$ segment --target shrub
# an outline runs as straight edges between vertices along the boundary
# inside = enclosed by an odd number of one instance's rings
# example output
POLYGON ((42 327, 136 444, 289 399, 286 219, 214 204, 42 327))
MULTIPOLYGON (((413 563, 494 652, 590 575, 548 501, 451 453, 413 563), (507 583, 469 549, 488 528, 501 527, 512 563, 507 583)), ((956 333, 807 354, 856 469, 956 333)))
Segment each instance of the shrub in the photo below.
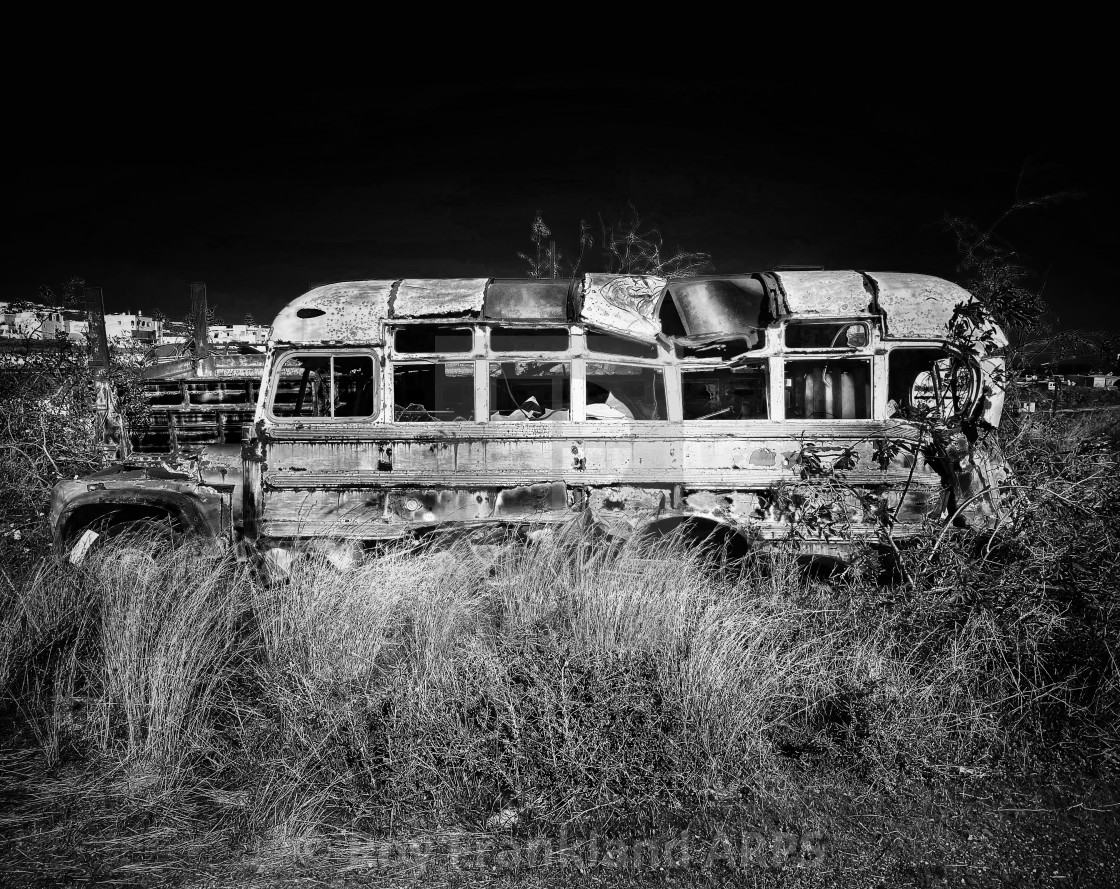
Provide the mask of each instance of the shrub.
POLYGON ((86 347, 62 338, 52 341, 10 341, 0 354, 0 566, 11 567, 31 561, 45 550, 48 530, 45 515, 53 485, 63 479, 87 474, 103 465, 103 445, 120 432, 113 429, 114 416, 126 415, 134 422, 141 422, 147 411, 138 382, 138 362, 115 354, 113 366, 104 379, 95 378, 88 365, 86 347))

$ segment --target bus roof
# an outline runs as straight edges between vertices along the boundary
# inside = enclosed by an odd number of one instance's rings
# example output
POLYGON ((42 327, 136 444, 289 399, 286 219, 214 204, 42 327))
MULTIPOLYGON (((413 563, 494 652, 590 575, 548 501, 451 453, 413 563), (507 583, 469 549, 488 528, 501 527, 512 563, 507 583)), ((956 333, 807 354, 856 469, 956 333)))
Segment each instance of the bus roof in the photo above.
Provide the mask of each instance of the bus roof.
POLYGON ((653 341, 660 335, 711 339, 752 336, 775 320, 880 317, 887 338, 945 340, 956 306, 974 302, 967 290, 946 280, 926 275, 838 270, 783 270, 751 274, 708 276, 667 280, 656 276, 589 274, 580 279, 408 279, 341 282, 318 287, 292 301, 274 318, 269 343, 303 345, 380 343, 383 321, 426 320, 561 323, 576 322, 638 340, 653 341), (671 299, 680 329, 663 331, 665 298, 671 299))

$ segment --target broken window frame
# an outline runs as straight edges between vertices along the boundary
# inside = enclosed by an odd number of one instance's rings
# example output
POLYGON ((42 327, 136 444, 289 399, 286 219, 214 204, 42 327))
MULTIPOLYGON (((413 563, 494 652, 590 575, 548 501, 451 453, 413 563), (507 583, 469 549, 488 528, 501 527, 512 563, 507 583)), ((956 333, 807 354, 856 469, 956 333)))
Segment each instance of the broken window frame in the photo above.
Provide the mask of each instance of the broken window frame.
POLYGON ((883 420, 883 407, 880 403, 881 395, 885 390, 885 367, 880 340, 881 333, 877 319, 864 316, 843 315, 831 316, 824 315, 807 318, 786 318, 768 331, 766 351, 770 353, 771 405, 771 419, 796 423, 868 423, 883 420), (832 361, 855 360, 865 361, 869 367, 869 389, 867 394, 866 417, 848 419, 831 417, 806 418, 787 416, 787 382, 791 382, 789 365, 805 361, 832 361), (867 343, 860 347, 843 346, 829 347, 786 347, 788 327, 814 324, 839 327, 862 325, 867 333, 867 343))
MULTIPOLYGON (((667 366, 656 362, 631 360, 623 361, 615 360, 605 361, 598 355, 589 355, 585 360, 583 372, 580 376, 583 387, 583 407, 585 418, 589 422, 657 423, 670 421, 670 399, 667 381, 667 366), (627 375, 618 373, 608 374, 592 374, 592 369, 598 366, 633 368, 640 372, 649 372, 653 374, 654 398, 654 410, 665 416, 648 418, 635 416, 614 418, 592 417, 587 414, 588 405, 588 385, 603 385, 592 378, 613 377, 623 377, 627 375)), ((621 398, 614 394, 615 399, 633 415, 633 409, 621 398)), ((609 395, 613 394, 608 388, 609 395)))
MULTIPOLYGON (((584 329, 582 325, 552 321, 490 321, 482 326, 485 359, 479 366, 480 377, 476 375, 477 397, 486 410, 478 413, 480 421, 499 424, 520 423, 563 423, 575 420, 577 382, 584 346, 584 329), (495 378, 491 376, 491 366, 531 362, 545 364, 564 364, 567 368, 567 406, 551 412, 566 410, 568 418, 553 421, 548 415, 537 418, 523 417, 495 417, 499 412, 491 395, 491 383, 495 378), (491 337, 496 329, 508 334, 521 330, 531 333, 563 330, 567 332, 568 342, 567 348, 560 350, 522 348, 505 350, 494 348, 491 337)), ((580 392, 579 411, 584 408, 580 392)))
POLYGON ((465 356, 473 356, 479 354, 480 335, 476 325, 460 321, 456 323, 442 322, 438 323, 410 322, 390 325, 387 330, 387 340, 390 345, 390 354, 394 357, 418 357, 426 360, 436 356, 459 356, 460 360, 465 356), (441 330, 446 332, 469 331, 471 343, 469 349, 456 351, 435 349, 419 351, 411 351, 399 348, 397 344, 398 333, 418 331, 422 329, 431 330, 433 336, 438 336, 441 330))
MULTIPOLYGON (((471 355, 457 360, 447 357, 434 358, 427 357, 421 360, 398 359, 388 363, 386 369, 392 402, 392 417, 391 422, 408 424, 423 423, 458 424, 481 422, 478 412, 479 405, 478 390, 478 363, 471 355), (446 419, 436 417, 432 412, 435 408, 424 407, 424 411, 432 419, 402 419, 398 412, 397 373, 399 369, 414 367, 446 368, 450 364, 464 365, 470 368, 471 416, 466 418, 446 419)), ((405 406, 401 406, 402 412, 406 410, 405 406)))
POLYGON ((971 417, 981 405, 982 397, 983 373, 976 360, 955 346, 946 342, 924 341, 892 343, 886 354, 883 369, 884 419, 902 420, 909 409, 916 409, 919 414, 924 410, 912 403, 912 389, 917 376, 910 383, 907 394, 907 404, 896 403, 897 414, 891 412, 892 370, 896 354, 920 352, 939 353, 939 360, 952 360, 959 369, 968 372, 967 391, 961 394, 960 400, 954 395, 955 411, 947 413, 937 408, 930 408, 932 415, 951 422, 971 417))
POLYGON ((798 354, 805 353, 817 354, 828 353, 838 353, 846 355, 865 353, 870 353, 871 349, 873 325, 867 319, 822 318, 802 319, 792 318, 784 321, 781 326, 781 342, 785 351, 798 354), (833 344, 826 346, 797 346, 788 344, 790 330, 810 328, 808 327, 833 327, 840 328, 833 339, 833 344), (849 327, 859 326, 864 329, 866 340, 863 346, 852 346, 835 342, 849 327))
MULTIPOLYGON (((867 423, 877 420, 877 393, 881 385, 875 381, 880 372, 879 366, 868 348, 855 351, 845 350, 839 355, 815 351, 782 360, 782 402, 783 420, 791 422, 814 423, 818 422, 837 423, 867 423), (866 368, 867 388, 862 399, 865 406, 864 415, 848 417, 826 416, 791 417, 787 408, 787 402, 798 381, 791 375, 791 367, 813 364, 822 364, 826 373, 833 369, 829 365, 856 365, 866 368)), ((832 386, 834 392, 835 383, 830 381, 825 390, 832 386)), ((854 397, 860 397, 856 391, 854 397)))
POLYGON ((370 423, 376 421, 381 415, 381 364, 378 353, 371 349, 324 349, 318 350, 296 349, 277 356, 269 378, 266 414, 269 420, 285 425, 336 424, 370 423), (289 416, 277 415, 273 410, 285 364, 294 359, 309 358, 320 359, 329 358, 329 370, 332 380, 329 400, 331 415, 327 416, 297 414, 289 416), (371 400, 373 413, 369 415, 336 417, 333 380, 334 374, 334 358, 366 357, 372 364, 371 383, 372 387, 371 400))
POLYGON ((480 385, 481 364, 486 353, 486 339, 484 326, 472 320, 457 319, 453 321, 439 319, 434 321, 412 320, 387 324, 385 336, 389 347, 383 371, 384 375, 383 385, 386 401, 383 417, 385 423, 402 423, 410 426, 420 422, 427 424, 473 424, 485 422, 487 415, 484 383, 480 385), (395 372, 397 365, 445 365, 450 364, 473 364, 474 420, 438 420, 422 421, 397 419, 396 412, 395 372), (470 351, 445 352, 405 352, 396 348, 396 333, 403 329, 414 329, 422 327, 449 330, 469 330, 471 334, 471 347, 470 351))
POLYGON ((566 356, 571 355, 576 344, 576 338, 571 325, 539 323, 535 324, 517 323, 519 324, 491 323, 486 326, 486 338, 487 354, 492 356, 529 355, 566 356), (530 340, 536 334, 544 341, 562 331, 567 340, 567 345, 563 348, 534 348, 527 346, 520 346, 516 348, 503 348, 495 345, 495 334, 502 336, 514 336, 520 331, 527 335, 530 340))
POLYGON ((771 379, 773 370, 771 360, 765 355, 759 355, 756 351, 751 353, 751 359, 734 364, 724 361, 703 363, 695 361, 680 364, 678 368, 679 376, 679 384, 678 388, 681 420, 686 423, 716 422, 723 423, 761 423, 775 420, 774 414, 771 379), (743 418, 728 418, 717 415, 728 412, 727 407, 711 414, 698 417, 687 417, 685 398, 687 376, 727 374, 735 375, 736 368, 748 364, 761 367, 763 376, 763 404, 766 416, 743 418))
MULTIPOLYGON (((512 357, 509 353, 500 353, 500 357, 491 356, 487 358, 486 383, 487 422, 500 424, 513 423, 559 423, 570 422, 574 417, 574 394, 577 387, 576 370, 576 361, 557 352, 557 357, 544 357, 540 355, 533 355, 512 357), (502 367, 500 378, 493 375, 493 367, 520 363, 553 364, 566 366, 567 376, 559 378, 567 383, 567 406, 563 408, 553 408, 545 415, 535 418, 526 416, 521 418, 513 417, 504 418, 495 416, 499 412, 495 404, 496 399, 490 397, 491 387, 502 381, 509 387, 510 382, 502 367), (566 410, 569 417, 556 420, 551 419, 551 415, 566 410)), ((510 389, 511 400, 516 403, 510 389)), ((582 387, 582 372, 579 383, 582 387)))
MULTIPOLYGON (((661 384, 665 400, 664 411, 667 419, 620 419, 612 422, 636 422, 644 424, 679 421, 680 396, 672 346, 663 341, 650 344, 643 355, 634 354, 638 349, 629 349, 624 345, 629 339, 616 333, 587 326, 581 328, 575 342, 576 356, 573 361, 572 418, 600 424, 605 420, 587 418, 587 378, 589 365, 621 365, 638 368, 651 369, 661 374, 661 384), (599 337, 603 337, 596 344, 614 341, 620 345, 618 352, 595 348, 591 345, 599 337)), ((642 341, 635 341, 635 346, 644 347, 642 341)))
POLYGON ((608 357, 616 363, 639 364, 646 362, 664 368, 667 363, 661 360, 661 353, 657 343, 650 343, 621 336, 615 333, 588 327, 584 332, 586 347, 585 352, 588 357, 597 360, 604 360, 608 357), (613 345, 615 350, 608 348, 613 345))

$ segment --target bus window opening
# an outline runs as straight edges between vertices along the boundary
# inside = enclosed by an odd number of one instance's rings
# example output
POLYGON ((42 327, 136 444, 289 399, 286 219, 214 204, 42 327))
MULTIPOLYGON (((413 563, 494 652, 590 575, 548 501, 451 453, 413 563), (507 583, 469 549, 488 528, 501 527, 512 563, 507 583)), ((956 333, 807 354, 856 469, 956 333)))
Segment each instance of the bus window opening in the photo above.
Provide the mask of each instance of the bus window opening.
POLYGON ((566 362, 511 361, 489 363, 490 419, 496 421, 558 421, 570 419, 570 364, 566 362))

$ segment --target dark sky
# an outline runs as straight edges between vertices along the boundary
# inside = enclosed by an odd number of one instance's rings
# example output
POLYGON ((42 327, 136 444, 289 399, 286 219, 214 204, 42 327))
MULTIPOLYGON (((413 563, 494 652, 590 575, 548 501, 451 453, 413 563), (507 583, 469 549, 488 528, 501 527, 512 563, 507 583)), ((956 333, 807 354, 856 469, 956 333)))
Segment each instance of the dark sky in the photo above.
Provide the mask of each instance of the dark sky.
POLYGON ((647 76, 525 76, 514 65, 506 77, 474 80, 461 70, 431 75, 426 81, 392 74, 318 86, 250 77, 210 83, 90 79, 12 96, 7 109, 6 217, 0 298, 25 298, 74 274, 103 287, 110 310, 161 308, 173 317, 186 313, 189 281, 202 280, 227 323, 251 312, 262 322, 314 283, 365 278, 523 275, 531 217, 539 207, 565 253, 575 246, 580 218, 613 217, 631 201, 670 245, 709 252, 720 272, 755 271, 786 263, 953 275, 955 244, 938 222, 948 212, 990 222, 1011 203, 1024 162, 1023 196, 1077 188, 1084 197, 1019 215, 1001 229, 1046 277, 1045 295, 1064 327, 1120 328, 1120 303, 1110 289, 1117 223, 1104 186, 1111 165, 1107 117, 1085 93, 1069 90, 1074 77, 1027 80, 990 70, 981 77, 905 82, 887 70, 861 80, 820 76, 761 80, 759 71, 733 78, 666 79, 647 76))

